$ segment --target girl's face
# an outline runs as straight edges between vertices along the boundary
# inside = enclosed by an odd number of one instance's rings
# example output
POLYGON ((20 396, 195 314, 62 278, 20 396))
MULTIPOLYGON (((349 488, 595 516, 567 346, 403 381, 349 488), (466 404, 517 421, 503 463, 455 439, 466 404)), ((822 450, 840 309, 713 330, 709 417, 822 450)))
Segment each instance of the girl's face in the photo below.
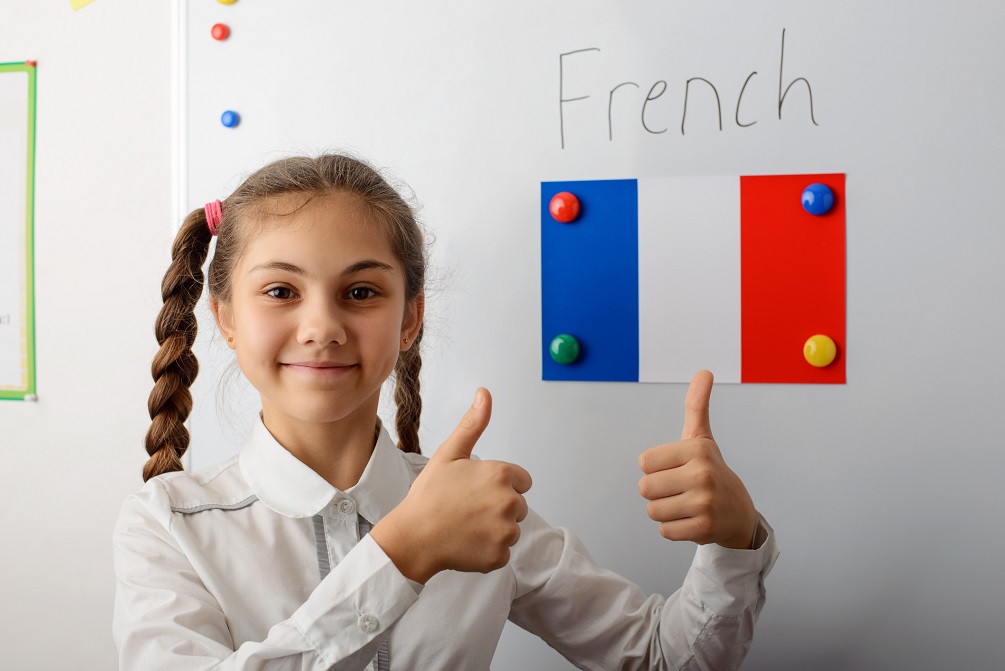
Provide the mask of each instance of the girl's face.
MULTIPOLYGON (((381 385, 392 372, 399 352, 410 347, 422 317, 422 297, 406 303, 404 271, 381 227, 367 221, 367 208, 352 196, 338 194, 315 198, 291 215, 267 220, 260 231, 248 244, 232 276, 231 304, 213 306, 224 337, 231 338, 241 370, 262 396, 263 416, 270 429, 294 428, 296 424, 336 422, 357 413, 375 415, 381 385)), ((288 208, 281 204, 282 211, 291 211, 300 203, 292 201, 288 208)))

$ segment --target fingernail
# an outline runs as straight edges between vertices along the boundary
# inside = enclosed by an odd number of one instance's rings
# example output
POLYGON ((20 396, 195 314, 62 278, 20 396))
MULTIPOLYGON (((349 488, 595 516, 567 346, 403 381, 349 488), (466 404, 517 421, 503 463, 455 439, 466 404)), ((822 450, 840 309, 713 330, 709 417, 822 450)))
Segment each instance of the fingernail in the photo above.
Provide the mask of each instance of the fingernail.
POLYGON ((476 392, 473 404, 473 407, 478 408, 483 404, 483 396, 480 392, 480 390, 476 391, 476 392))

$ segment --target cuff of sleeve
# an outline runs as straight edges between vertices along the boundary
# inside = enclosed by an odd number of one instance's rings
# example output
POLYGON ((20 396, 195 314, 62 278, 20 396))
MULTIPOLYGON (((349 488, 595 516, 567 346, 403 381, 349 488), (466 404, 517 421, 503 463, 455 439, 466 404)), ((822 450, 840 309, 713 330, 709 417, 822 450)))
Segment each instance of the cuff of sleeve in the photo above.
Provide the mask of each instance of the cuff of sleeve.
POLYGON ((381 641, 387 638, 389 629, 418 600, 418 593, 373 539, 366 535, 321 583, 308 600, 290 618, 304 637, 327 662, 343 661, 357 657, 365 663, 372 659, 381 641))
POLYGON ((735 616, 761 598, 764 578, 769 574, 778 556, 779 552, 774 531, 764 518, 759 519, 767 535, 757 549, 749 550, 732 549, 713 544, 699 546, 692 567, 695 593, 699 600, 719 616, 735 616))

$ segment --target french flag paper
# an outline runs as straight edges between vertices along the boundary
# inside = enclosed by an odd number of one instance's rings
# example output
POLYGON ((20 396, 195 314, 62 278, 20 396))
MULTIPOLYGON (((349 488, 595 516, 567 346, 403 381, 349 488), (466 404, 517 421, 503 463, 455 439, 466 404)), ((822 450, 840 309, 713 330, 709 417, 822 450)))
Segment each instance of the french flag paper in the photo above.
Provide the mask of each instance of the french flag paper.
POLYGON ((709 368, 721 383, 845 383, 846 262, 845 257, 845 177, 842 173, 771 176, 723 176, 551 182, 541 183, 542 317, 543 380, 689 382, 696 371, 709 368), (815 368, 803 356, 804 342, 816 333, 829 336, 837 345, 837 358, 827 367, 815 368), (835 205, 825 215, 811 215, 802 208, 802 192, 812 183, 824 183, 834 193, 835 205), (580 199, 580 215, 570 223, 558 223, 548 211, 552 196, 566 190, 580 199), (581 343, 577 361, 564 365, 551 360, 549 345, 558 334, 571 334, 581 343))

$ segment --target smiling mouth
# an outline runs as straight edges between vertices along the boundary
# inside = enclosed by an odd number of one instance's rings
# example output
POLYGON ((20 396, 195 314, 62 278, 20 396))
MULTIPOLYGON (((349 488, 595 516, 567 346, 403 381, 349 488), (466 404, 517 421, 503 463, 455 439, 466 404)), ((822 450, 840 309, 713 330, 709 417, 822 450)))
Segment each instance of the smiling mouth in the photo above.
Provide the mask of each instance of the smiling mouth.
POLYGON ((315 375, 337 375, 348 371, 356 366, 356 364, 318 361, 305 361, 303 362, 297 362, 281 363, 282 366, 296 372, 315 375))

